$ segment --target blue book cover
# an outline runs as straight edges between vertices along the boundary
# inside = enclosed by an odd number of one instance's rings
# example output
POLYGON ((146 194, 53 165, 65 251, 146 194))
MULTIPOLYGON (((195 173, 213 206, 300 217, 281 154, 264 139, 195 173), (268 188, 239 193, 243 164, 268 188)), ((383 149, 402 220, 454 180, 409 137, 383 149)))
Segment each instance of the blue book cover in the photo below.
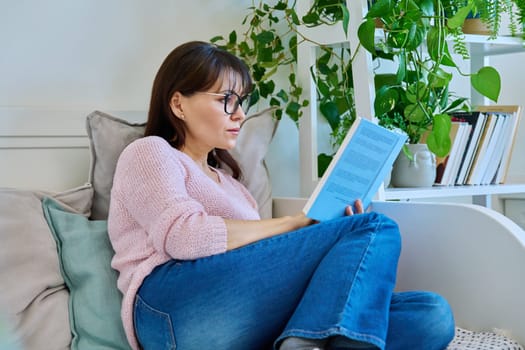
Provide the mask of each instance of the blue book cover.
POLYGON ((320 221, 328 220, 345 215, 345 208, 349 205, 353 205, 356 199, 362 199, 364 208, 368 207, 384 179, 391 170, 392 165, 407 139, 406 135, 389 130, 367 119, 357 118, 348 132, 344 140, 306 204, 303 210, 307 217, 320 221))

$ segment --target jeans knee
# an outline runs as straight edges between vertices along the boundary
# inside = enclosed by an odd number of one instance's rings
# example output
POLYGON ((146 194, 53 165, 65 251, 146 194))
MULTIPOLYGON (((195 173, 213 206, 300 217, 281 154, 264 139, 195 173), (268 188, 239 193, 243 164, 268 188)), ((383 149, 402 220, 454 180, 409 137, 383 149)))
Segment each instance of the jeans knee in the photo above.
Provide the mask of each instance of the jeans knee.
POLYGON ((447 301, 441 296, 433 292, 419 291, 408 291, 406 292, 396 292, 392 295, 390 313, 391 311, 391 322, 389 326, 389 336, 387 349, 391 350, 408 349, 441 350, 446 348, 454 336, 455 330, 454 318, 450 307, 447 301))
POLYGON ((379 234, 386 239, 392 242, 397 248, 399 251, 401 248, 401 236, 398 224, 394 220, 387 216, 380 213, 372 212, 368 215, 370 215, 370 219, 377 224, 377 229, 379 234))
POLYGON ((452 310, 446 299, 440 295, 432 292, 422 292, 420 298, 421 298, 420 302, 426 305, 426 322, 422 323, 421 332, 427 333, 426 334, 427 339, 433 339, 432 343, 439 346, 435 347, 441 349, 446 347, 453 338, 455 333, 455 323, 452 310))

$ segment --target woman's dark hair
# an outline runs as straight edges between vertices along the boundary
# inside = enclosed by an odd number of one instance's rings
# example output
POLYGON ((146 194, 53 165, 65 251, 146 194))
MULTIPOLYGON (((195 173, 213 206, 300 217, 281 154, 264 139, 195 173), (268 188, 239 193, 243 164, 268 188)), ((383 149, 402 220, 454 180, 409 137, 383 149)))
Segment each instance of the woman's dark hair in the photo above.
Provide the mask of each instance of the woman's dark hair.
MULTIPOLYGON (((185 144, 186 128, 184 122, 175 116, 170 107, 170 101, 175 92, 179 91, 182 95, 189 96, 196 92, 209 90, 222 77, 229 72, 237 73, 241 80, 239 83, 243 90, 243 94, 252 91, 252 82, 248 67, 237 57, 209 43, 198 41, 191 41, 176 47, 165 59, 158 71, 153 84, 147 123, 144 136, 158 136, 163 138, 175 148, 179 149, 185 144)), ((213 166, 227 165, 231 169, 233 177, 237 179, 241 176, 240 167, 227 150, 215 149, 208 156, 208 163, 213 166)))

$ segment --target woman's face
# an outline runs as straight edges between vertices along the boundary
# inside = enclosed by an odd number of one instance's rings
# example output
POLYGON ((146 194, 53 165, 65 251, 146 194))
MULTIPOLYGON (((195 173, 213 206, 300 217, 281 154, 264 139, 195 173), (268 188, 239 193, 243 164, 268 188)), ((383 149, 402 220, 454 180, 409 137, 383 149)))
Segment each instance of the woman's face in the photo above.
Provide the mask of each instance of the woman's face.
MULTIPOLYGON (((238 96, 242 96, 242 92, 238 84, 234 84, 235 81, 239 81, 241 79, 226 75, 221 79, 209 90, 195 93, 190 96, 185 96, 176 92, 172 100, 172 111, 175 103, 179 111, 173 112, 186 123, 186 136, 184 148, 188 148, 194 151, 202 152, 206 154, 214 148, 225 149, 229 150, 235 146, 241 123, 246 117, 240 105, 231 116, 225 112, 225 94, 235 92, 238 96), (237 86, 237 90, 232 90, 232 86, 237 86)), ((227 109, 229 112, 233 111, 237 97, 232 94, 228 100, 229 102, 227 109)))

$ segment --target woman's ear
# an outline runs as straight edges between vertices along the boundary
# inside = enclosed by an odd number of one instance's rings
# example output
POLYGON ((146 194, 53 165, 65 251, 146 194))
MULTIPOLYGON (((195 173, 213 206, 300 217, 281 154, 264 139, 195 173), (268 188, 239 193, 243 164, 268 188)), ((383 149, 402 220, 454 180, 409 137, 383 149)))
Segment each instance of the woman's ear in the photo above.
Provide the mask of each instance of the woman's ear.
POLYGON ((182 108, 182 102, 183 96, 180 92, 176 91, 173 95, 170 100, 170 107, 173 114, 178 118, 182 120, 184 120, 184 114, 182 108))

